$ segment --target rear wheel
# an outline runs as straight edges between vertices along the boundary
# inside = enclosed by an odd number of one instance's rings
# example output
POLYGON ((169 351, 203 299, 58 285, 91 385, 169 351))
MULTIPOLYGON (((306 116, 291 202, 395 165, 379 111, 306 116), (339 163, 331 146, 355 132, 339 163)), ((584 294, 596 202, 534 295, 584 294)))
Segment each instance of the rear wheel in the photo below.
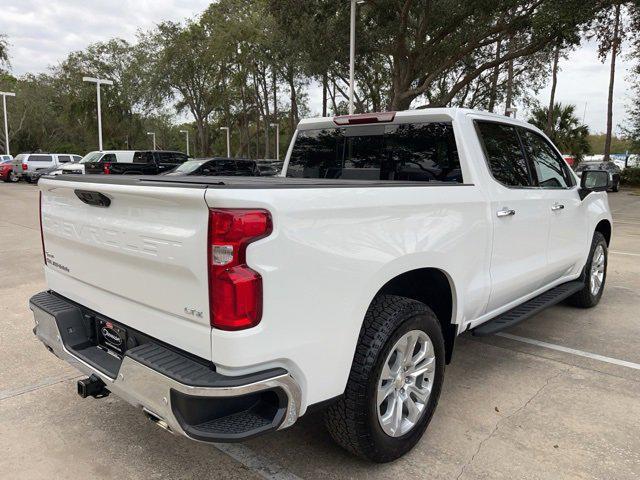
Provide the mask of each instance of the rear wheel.
POLYGON ((18 182, 19 181, 19 177, 12 171, 9 172, 8 180, 9 182, 14 183, 18 182))
POLYGON ((593 238, 589 257, 582 276, 586 286, 568 299, 569 303, 580 308, 590 308, 596 306, 599 302, 602 296, 605 284, 606 278, 608 259, 608 249, 605 237, 599 232, 595 232, 593 238))
POLYGON ((354 454, 376 462, 388 462, 396 459, 412 449, 422 436, 436 408, 444 376, 445 350, 440 324, 434 313, 424 304, 407 298, 390 295, 382 295, 374 300, 367 313, 361 331, 345 393, 326 413, 326 423, 329 431, 336 442, 354 454))

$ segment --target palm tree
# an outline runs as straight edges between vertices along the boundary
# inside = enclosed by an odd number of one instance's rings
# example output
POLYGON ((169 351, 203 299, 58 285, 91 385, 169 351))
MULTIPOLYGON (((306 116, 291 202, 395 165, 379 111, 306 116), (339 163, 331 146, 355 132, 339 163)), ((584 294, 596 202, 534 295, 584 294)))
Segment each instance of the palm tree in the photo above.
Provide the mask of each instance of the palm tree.
POLYGON ((587 125, 582 124, 575 114, 575 105, 564 105, 560 103, 554 103, 552 114, 553 115, 549 116, 549 107, 537 107, 532 111, 532 115, 529 122, 547 133, 550 138, 563 153, 570 153, 576 160, 576 162, 580 162, 585 154, 590 153, 591 149, 590 145, 588 141, 589 129, 587 125), (551 129, 548 131, 548 119, 553 118, 551 129))

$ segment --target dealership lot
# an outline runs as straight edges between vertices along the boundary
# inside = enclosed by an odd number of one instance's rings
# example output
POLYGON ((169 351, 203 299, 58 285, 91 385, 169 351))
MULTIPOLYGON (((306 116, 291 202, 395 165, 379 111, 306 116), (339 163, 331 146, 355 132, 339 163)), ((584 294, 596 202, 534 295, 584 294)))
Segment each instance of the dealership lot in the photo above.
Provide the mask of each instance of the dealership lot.
POLYGON ((640 196, 628 191, 610 195, 614 229, 606 291, 600 306, 591 310, 577 310, 561 304, 508 331, 508 335, 479 339, 466 335, 459 339, 453 363, 448 367, 443 394, 427 435, 409 455, 389 465, 372 465, 349 456, 328 438, 320 412, 306 416, 293 428, 237 445, 202 445, 169 434, 154 426, 137 410, 115 397, 82 400, 75 392, 76 371, 50 355, 32 335, 33 319, 26 305, 31 295, 44 289, 37 209, 37 187, 24 184, 0 184, 0 326, 0 449, 0 471, 6 478, 189 478, 208 475, 213 478, 470 478, 607 478, 628 479, 640 477, 640 257, 640 196))

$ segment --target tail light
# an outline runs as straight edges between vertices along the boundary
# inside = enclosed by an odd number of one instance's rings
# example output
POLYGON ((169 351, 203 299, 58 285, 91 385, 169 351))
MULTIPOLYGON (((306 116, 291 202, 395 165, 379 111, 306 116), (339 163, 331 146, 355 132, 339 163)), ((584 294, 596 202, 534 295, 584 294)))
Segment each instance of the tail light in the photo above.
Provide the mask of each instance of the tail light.
POLYGON ((26 163, 22 163, 22 170, 25 171, 28 169, 28 164, 26 163))
POLYGON ((46 265, 47 263, 45 247, 44 242, 43 227, 42 220, 42 191, 40 191, 39 194, 39 221, 41 238, 41 242, 44 264, 46 265))
POLYGON ((108 175, 108 174, 112 173, 110 171, 111 164, 109 163, 105 163, 103 167, 103 173, 108 175))
POLYGON ((255 209, 211 209, 209 215, 208 267, 209 273, 210 322, 212 327, 223 330, 239 330, 255 326, 260 322, 262 314, 262 277, 246 264, 246 249, 249 244, 267 236, 272 232, 272 220, 268 211, 255 209))

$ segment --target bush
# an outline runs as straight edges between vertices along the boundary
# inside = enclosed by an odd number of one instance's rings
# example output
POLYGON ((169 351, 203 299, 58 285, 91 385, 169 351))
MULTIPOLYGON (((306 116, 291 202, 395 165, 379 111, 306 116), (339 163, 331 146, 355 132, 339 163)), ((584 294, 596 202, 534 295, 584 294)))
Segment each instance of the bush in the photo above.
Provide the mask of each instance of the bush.
POLYGON ((621 178, 621 184, 629 186, 640 186, 640 167, 628 167, 622 171, 621 178))

